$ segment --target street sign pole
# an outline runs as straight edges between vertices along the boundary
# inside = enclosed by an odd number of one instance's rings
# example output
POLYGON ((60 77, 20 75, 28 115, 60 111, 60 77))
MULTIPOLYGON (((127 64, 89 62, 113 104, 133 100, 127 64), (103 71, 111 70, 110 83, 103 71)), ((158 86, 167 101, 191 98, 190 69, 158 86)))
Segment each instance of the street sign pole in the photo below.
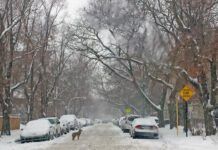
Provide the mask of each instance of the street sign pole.
POLYGON ((185 116, 186 114, 185 119, 186 117, 185 122, 185 127, 186 137, 188 137, 188 103, 189 102, 185 101, 185 116))
POLYGON ((178 135, 178 131, 179 133, 178 127, 179 122, 178 124, 179 121, 179 117, 178 110, 179 112, 178 107, 178 101, 179 97, 176 97, 176 124, 177 132, 177 137, 178 135))
POLYGON ((185 102, 185 115, 184 119, 185 117, 184 121, 185 127, 186 137, 188 137, 188 102, 194 94, 194 90, 187 85, 181 90, 180 90, 179 94, 181 98, 182 97, 185 102))

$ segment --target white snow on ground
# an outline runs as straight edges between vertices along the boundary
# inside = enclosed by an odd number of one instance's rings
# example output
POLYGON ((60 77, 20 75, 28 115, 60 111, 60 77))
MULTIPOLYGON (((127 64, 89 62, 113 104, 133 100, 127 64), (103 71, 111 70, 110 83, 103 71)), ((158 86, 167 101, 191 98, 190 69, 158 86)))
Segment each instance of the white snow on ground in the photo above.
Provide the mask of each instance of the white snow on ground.
POLYGON ((130 138, 128 133, 125 134, 120 131, 119 128, 115 127, 113 129, 118 131, 120 135, 124 136, 123 140, 121 142, 122 144, 126 144, 139 145, 139 149, 144 146, 144 147, 148 147, 149 149, 156 150, 201 150, 209 149, 207 150, 218 150, 218 135, 208 137, 207 136, 205 141, 202 136, 194 136, 188 135, 190 136, 186 137, 182 127, 179 127, 179 134, 177 137, 176 130, 176 129, 171 130, 170 131, 168 126, 164 127, 166 128, 161 128, 159 129, 160 133, 160 138, 159 140, 153 139, 134 139, 130 138))
MULTIPOLYGON (((39 150, 39 149, 41 150, 49 148, 51 145, 55 145, 59 143, 64 143, 65 140, 71 138, 72 131, 69 133, 65 135, 59 136, 61 137, 56 138, 53 140, 48 141, 34 142, 26 143, 22 144, 18 142, 15 142, 16 140, 20 138, 20 130, 15 130, 10 133, 13 135, 9 136, 4 136, 0 137, 0 150, 39 150)), ((86 127, 82 129, 84 130, 84 131, 89 129, 91 127, 86 127)))
MULTIPOLYGON (((62 145, 68 144, 68 146, 81 149, 81 146, 88 147, 80 144, 91 144, 87 140, 92 139, 95 141, 91 142, 91 143, 95 144, 99 144, 103 143, 104 145, 106 139, 111 139, 112 143, 108 143, 108 146, 115 144, 117 145, 116 148, 120 146, 120 150, 125 148, 140 150, 142 149, 155 150, 206 150, 204 149, 211 150, 218 150, 218 135, 209 137, 207 137, 205 141, 201 136, 193 136, 185 137, 185 133, 182 131, 182 127, 179 128, 179 136, 176 135, 176 130, 169 130, 169 127, 163 128, 160 129, 160 140, 154 139, 132 139, 128 133, 123 133, 120 128, 111 124, 104 125, 96 125, 88 127, 83 128, 83 133, 80 141, 71 142, 71 134, 72 132, 50 141, 38 142, 28 143, 22 144, 14 142, 15 140, 19 138, 20 131, 18 130, 12 132, 12 136, 9 137, 7 136, 0 137, 0 150, 49 150, 56 147, 55 145, 59 146, 62 145), (102 136, 106 134, 106 137, 102 136), (99 137, 95 137, 95 136, 99 136, 99 137), (109 130, 106 132, 104 131, 109 130), (96 143, 95 142, 96 139, 96 143)), ((112 145, 111 148, 115 148, 112 145)), ((97 149, 98 145, 96 145, 97 149)))
POLYGON ((209 137, 211 136, 206 137, 206 141, 202 136, 194 136, 188 135, 188 137, 186 137, 182 127, 179 127, 179 134, 177 137, 176 133, 176 129, 170 131, 168 126, 167 128, 161 129, 160 130, 162 142, 163 141, 167 147, 167 149, 175 149, 175 146, 177 150, 203 150, 207 149, 212 150, 218 149, 218 143, 212 139, 216 136, 213 137, 209 137))

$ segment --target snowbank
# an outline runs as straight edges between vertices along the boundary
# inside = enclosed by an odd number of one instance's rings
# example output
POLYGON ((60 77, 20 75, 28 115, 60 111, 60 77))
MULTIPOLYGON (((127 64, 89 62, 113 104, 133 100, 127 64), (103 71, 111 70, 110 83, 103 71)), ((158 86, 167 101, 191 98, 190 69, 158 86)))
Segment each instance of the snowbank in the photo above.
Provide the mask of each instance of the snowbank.
MULTIPOLYGON (((46 149, 50 147, 55 144, 62 143, 64 143, 67 139, 71 139, 71 133, 76 131, 71 131, 71 132, 65 135, 63 135, 60 137, 56 138, 53 140, 48 141, 34 142, 26 143, 22 144, 18 142, 14 142, 20 139, 20 135, 21 131, 19 130, 15 130, 11 132, 11 136, 4 136, 0 137, 0 150, 40 150, 46 149)), ((88 126, 81 129, 84 131, 89 130, 94 126, 88 126)))

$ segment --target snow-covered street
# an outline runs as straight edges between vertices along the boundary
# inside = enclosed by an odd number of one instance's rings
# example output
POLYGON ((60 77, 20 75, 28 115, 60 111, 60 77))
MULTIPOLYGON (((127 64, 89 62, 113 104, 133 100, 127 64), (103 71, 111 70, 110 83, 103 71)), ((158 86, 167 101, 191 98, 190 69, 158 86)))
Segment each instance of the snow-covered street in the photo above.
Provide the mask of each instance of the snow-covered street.
POLYGON ((71 141, 71 137, 68 137, 64 143, 55 144, 48 148, 48 150, 52 149, 53 150, 60 150, 58 149, 64 150, 68 150, 73 148, 75 150, 134 150, 141 149, 145 150, 146 149, 151 149, 149 148, 153 145, 147 144, 146 145, 147 142, 143 143, 143 141, 147 141, 154 144, 156 149, 161 149, 161 144, 158 140, 148 139, 147 140, 143 139, 139 139, 135 140, 131 139, 128 133, 124 133, 117 127, 112 124, 100 124, 92 127, 84 131, 83 132, 81 136, 80 140, 71 141))
POLYGON ((218 136, 207 137, 205 141, 201 136, 191 136, 186 138, 184 133, 182 133, 182 128, 180 128, 180 132, 177 138, 175 130, 170 130, 167 128, 160 129, 160 139, 132 139, 128 133, 123 133, 120 128, 110 123, 107 124, 99 124, 83 128, 83 131, 81 135, 80 140, 76 140, 72 141, 72 137, 71 136, 72 132, 50 141, 26 143, 23 144, 14 142, 15 140, 19 138, 19 131, 12 132, 12 136, 8 137, 0 137, 0 150, 61 150, 67 150, 71 149, 78 150, 176 150, 192 150, 206 150, 204 149, 213 150, 218 150, 218 136))
POLYGON ((38 142, 28 143, 22 144, 14 142, 15 139, 19 137, 19 131, 13 132, 12 137, 0 137, 0 149, 3 150, 57 150, 67 150, 71 149, 78 150, 176 150, 193 150, 206 150, 204 149, 213 150, 217 150, 218 148, 217 135, 213 137, 208 137, 204 141, 201 136, 194 136, 196 137, 191 136, 187 138, 185 136, 180 129, 180 135, 177 138, 175 130, 170 130, 167 128, 160 129, 160 135, 161 133, 160 139, 132 139, 128 133, 123 133, 120 128, 110 123, 106 124, 99 124, 92 126, 83 128, 82 134, 79 140, 72 141, 71 134, 72 132, 50 141, 38 142))
POLYGON ((213 150, 218 149, 218 143, 214 143, 216 142, 210 138, 203 140, 201 136, 191 137, 185 138, 185 134, 181 133, 177 138, 175 130, 169 131, 170 130, 165 128, 160 130, 161 136, 159 140, 155 139, 132 139, 128 133, 123 133, 120 128, 111 124, 99 124, 101 125, 96 125, 85 130, 82 134, 80 140, 72 141, 70 136, 62 143, 57 143, 46 149, 49 150, 60 150, 58 149, 67 150, 71 149, 78 150, 175 150, 175 148, 178 150, 203 150, 208 149, 213 150))

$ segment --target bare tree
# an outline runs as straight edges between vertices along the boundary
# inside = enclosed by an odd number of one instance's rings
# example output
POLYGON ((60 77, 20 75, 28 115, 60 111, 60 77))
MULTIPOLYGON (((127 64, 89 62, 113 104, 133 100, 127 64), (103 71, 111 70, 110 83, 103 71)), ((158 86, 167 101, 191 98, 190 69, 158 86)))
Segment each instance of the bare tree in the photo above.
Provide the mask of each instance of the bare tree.
POLYGON ((73 113, 78 116, 81 112, 85 103, 83 102, 87 101, 85 102, 91 101, 92 97, 91 95, 92 89, 92 81, 91 83, 92 76, 94 69, 94 65, 88 59, 84 58, 81 54, 75 53, 67 63, 59 82, 58 88, 62 90, 60 90, 60 94, 58 97, 59 101, 65 102, 64 103, 65 108, 66 106, 66 112, 64 113, 73 113))
POLYGON ((83 21, 74 26, 70 36, 71 40, 70 47, 74 50, 85 51, 88 58, 96 60, 109 69, 114 74, 126 80, 134 85, 137 90, 142 96, 147 104, 153 108, 154 110, 158 112, 159 116, 163 118, 163 109, 148 96, 148 91, 143 89, 143 79, 149 78, 160 83, 165 85, 168 88, 172 89, 173 85, 164 80, 165 76, 165 72, 161 72, 162 68, 155 63, 157 61, 161 62, 162 56, 165 52, 162 38, 161 35, 155 34, 155 30, 152 30, 150 34, 154 32, 153 40, 147 38, 148 33, 146 25, 146 13, 139 7, 128 1, 123 2, 115 1, 109 1, 105 0, 104 2, 94 1, 90 5, 90 10, 86 10, 87 12, 83 21), (105 39, 105 34, 109 38, 105 39), (154 40, 156 43, 153 43, 154 40))
MULTIPOLYGON (((26 11, 28 11, 30 3, 30 1, 28 0, 24 0, 19 3, 19 2, 11 0, 7 0, 9 1, 4 1, 1 6, 2 8, 0 14, 1 21, 0 26, 1 29, 0 33, 1 53, 1 60, 0 64, 1 64, 0 68, 1 72, 0 71, 1 77, 1 102, 3 118, 3 124, 1 132, 2 135, 10 135, 10 125, 9 116, 11 112, 12 108, 12 97, 14 90, 15 90, 27 82, 29 78, 28 74, 27 77, 16 83, 13 82, 12 77, 13 79, 12 73, 14 61, 14 54, 16 49, 18 49, 19 35, 20 37, 22 22, 22 18, 26 16, 26 11)), ((29 67, 30 70, 32 66, 32 62, 29 67)))
POLYGON ((173 69, 178 74, 187 81, 194 86, 198 93, 200 97, 200 103, 202 104, 204 111, 204 116, 206 131, 207 135, 215 134, 215 131, 213 117, 211 112, 214 108, 216 104, 215 94, 215 87, 217 80, 216 69, 217 71, 216 63, 216 59, 217 51, 210 46, 214 38, 213 34, 216 29, 217 23, 217 18, 216 14, 218 1, 216 0, 209 0, 201 1, 203 0, 193 1, 179 0, 161 1, 163 0, 150 1, 138 0, 145 8, 149 10, 149 13, 154 22, 162 31, 166 33, 171 41, 174 41, 171 43, 172 51, 171 64, 173 69), (210 74, 210 78, 206 77, 210 74), (209 88, 211 85, 211 89, 209 88))

